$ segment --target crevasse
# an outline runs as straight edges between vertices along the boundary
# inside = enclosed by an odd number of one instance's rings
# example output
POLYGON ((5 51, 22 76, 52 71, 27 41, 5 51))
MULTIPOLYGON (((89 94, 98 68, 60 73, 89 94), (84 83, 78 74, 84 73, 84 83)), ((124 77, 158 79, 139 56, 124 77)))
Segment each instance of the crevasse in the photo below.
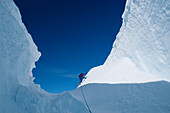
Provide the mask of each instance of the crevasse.
MULTIPOLYGON (((109 56, 104 65, 94 68, 87 74, 87 78, 83 84, 88 84, 86 85, 82 85, 82 87, 86 101, 90 109, 94 113, 128 112, 136 112, 134 113, 147 112, 152 113, 169 112, 170 98, 169 94, 170 88, 169 82, 159 82, 165 79, 169 81, 170 79, 169 75, 170 71, 170 36, 169 32, 170 28, 170 0, 127 0, 127 1, 123 15, 123 23, 114 43, 113 48, 109 56), (154 81, 158 81, 156 83, 149 83, 154 81)), ((35 66, 35 61, 37 61, 41 54, 38 52, 37 47, 33 41, 31 36, 27 31, 22 21, 19 10, 14 3, 13 0, 0 0, 0 112, 5 113, 88 113, 87 107, 81 93, 80 88, 78 88, 72 92, 65 92, 61 94, 50 94, 44 91, 37 85, 33 83, 32 70, 35 66)))

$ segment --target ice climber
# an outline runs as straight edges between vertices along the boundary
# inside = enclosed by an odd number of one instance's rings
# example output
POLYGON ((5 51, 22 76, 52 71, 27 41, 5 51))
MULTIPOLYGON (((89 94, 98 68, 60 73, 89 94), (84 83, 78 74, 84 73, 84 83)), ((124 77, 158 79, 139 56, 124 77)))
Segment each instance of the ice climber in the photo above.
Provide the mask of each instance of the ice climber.
POLYGON ((81 73, 79 76, 79 81, 80 79, 79 86, 83 80, 84 79, 86 79, 85 75, 88 73, 81 73))

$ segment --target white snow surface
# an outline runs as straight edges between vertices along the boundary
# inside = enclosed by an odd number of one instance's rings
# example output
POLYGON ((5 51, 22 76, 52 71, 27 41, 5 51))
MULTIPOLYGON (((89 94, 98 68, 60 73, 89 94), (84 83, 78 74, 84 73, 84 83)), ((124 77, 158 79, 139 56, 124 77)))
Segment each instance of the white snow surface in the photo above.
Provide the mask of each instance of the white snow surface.
POLYGON ((93 69, 88 73, 87 78, 82 84, 82 85, 90 83, 107 83, 111 84, 124 83, 142 83, 155 81, 159 81, 163 80, 157 77, 152 74, 147 73, 142 71, 138 69, 134 63, 129 59, 125 57, 120 59, 119 59, 112 63, 108 63, 110 64, 100 66, 93 69))
POLYGON ((35 66, 35 63, 39 58, 41 54, 38 52, 37 47, 33 41, 31 36, 27 31, 21 19, 21 16, 19 10, 12 0, 0 0, 0 113, 89 113, 88 105, 92 113, 166 113, 170 113, 170 83, 162 80, 166 80, 169 81, 170 51, 169 25, 170 17, 170 0, 127 0, 125 11, 123 15, 123 23, 115 42, 114 42, 112 51, 105 63, 101 66, 93 68, 87 75, 87 79, 82 83, 83 85, 71 92, 65 92, 61 94, 50 94, 41 89, 39 86, 33 83, 32 70, 35 66))
POLYGON ((123 20, 123 23, 117 36, 110 54, 105 63, 101 66, 93 68, 87 75, 87 80, 84 81, 82 85, 89 83, 113 83, 111 84, 120 83, 140 83, 153 81, 162 80, 170 81, 170 23, 170 0, 127 0, 124 12, 122 16, 123 20))

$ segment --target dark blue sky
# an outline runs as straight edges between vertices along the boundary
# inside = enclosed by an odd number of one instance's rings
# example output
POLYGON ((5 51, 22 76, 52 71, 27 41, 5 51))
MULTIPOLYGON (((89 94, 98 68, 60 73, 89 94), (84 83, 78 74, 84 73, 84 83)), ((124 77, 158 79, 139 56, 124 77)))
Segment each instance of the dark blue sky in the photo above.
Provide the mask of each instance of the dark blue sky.
POLYGON ((92 68, 99 65, 102 65, 108 56, 111 50, 113 42, 121 26, 122 21, 121 16, 124 10, 125 0, 14 0, 21 12, 23 21, 37 46, 42 55, 40 59, 36 64, 37 68, 33 70, 33 73, 35 78, 34 82, 41 85, 42 88, 47 91, 53 93, 59 93, 61 92, 75 89, 78 85, 79 81, 77 77, 79 73, 84 72, 88 72, 92 68))

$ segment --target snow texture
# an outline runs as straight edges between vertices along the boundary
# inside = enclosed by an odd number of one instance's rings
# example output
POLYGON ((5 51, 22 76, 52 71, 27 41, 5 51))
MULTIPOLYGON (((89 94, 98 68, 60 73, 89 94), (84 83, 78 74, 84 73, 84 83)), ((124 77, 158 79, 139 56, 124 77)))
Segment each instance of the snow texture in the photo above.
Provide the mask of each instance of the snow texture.
POLYGON ((39 85, 33 83, 32 70, 35 66, 35 63, 41 55, 33 41, 31 36, 27 31, 21 19, 21 16, 19 10, 14 3, 13 0, 0 0, 0 113, 87 113, 91 110, 94 113, 144 113, 170 113, 170 83, 162 80, 170 80, 169 76, 170 70, 170 44, 169 32, 170 28, 169 22, 170 20, 170 1, 166 0, 127 0, 126 6, 123 15, 123 23, 115 42, 114 42, 112 51, 104 65, 94 68, 87 74, 87 78, 80 87, 71 92, 65 92, 61 94, 50 94, 41 89, 39 85), (89 106, 88 110, 87 104, 89 106))
POLYGON ((123 23, 117 36, 115 41, 111 52, 104 65, 97 67, 93 69, 87 74, 88 78, 83 84, 92 83, 113 83, 111 84, 118 83, 140 83, 153 81, 162 80, 170 81, 170 23, 170 0, 127 0, 124 12, 122 16, 123 20, 123 23))
POLYGON ((111 63, 122 57, 127 57, 133 61, 138 68, 145 72, 153 74, 159 77, 164 78, 168 80, 170 80, 170 30, 170 1, 168 0, 128 0, 126 4, 125 10, 122 16, 123 20, 123 23, 119 33, 118 34, 115 42, 114 42, 112 51, 107 60, 105 64, 111 63))

